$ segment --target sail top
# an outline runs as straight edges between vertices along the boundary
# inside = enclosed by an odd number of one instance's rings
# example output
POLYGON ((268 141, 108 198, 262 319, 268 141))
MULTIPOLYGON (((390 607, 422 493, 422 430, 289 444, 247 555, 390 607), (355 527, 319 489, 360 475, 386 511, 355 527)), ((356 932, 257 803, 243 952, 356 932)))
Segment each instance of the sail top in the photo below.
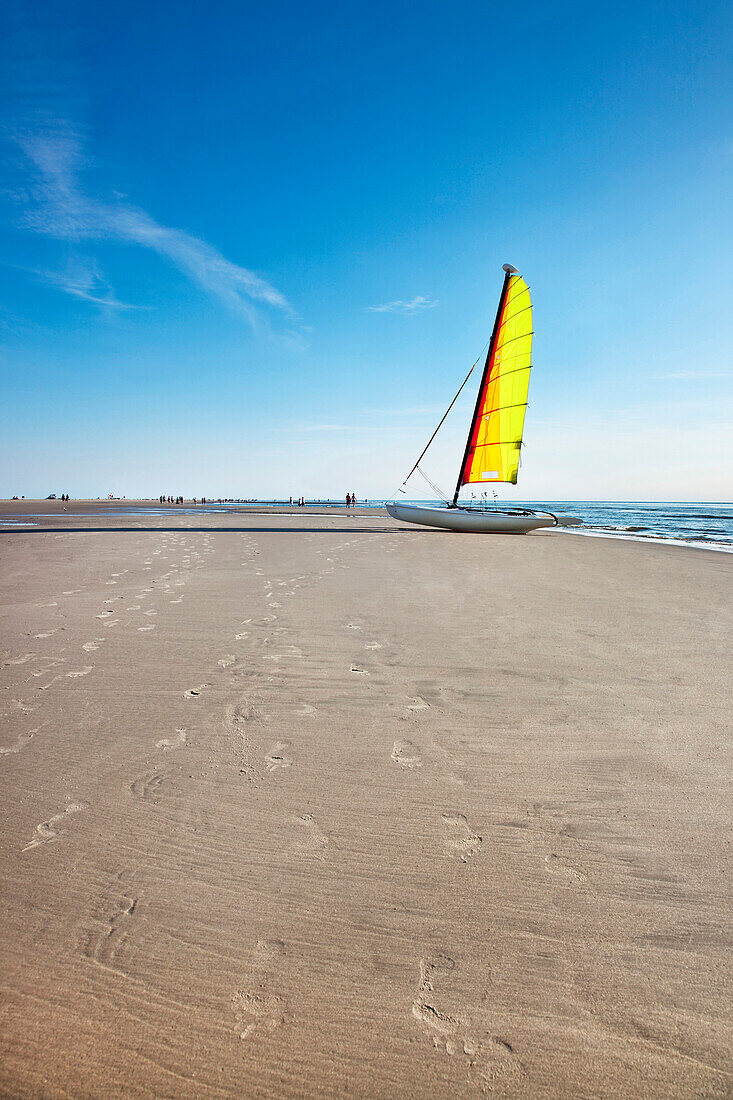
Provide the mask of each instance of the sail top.
POLYGON ((532 309, 528 286, 520 275, 507 272, 502 305, 489 351, 459 484, 497 482, 516 484, 517 479, 531 365, 532 309))

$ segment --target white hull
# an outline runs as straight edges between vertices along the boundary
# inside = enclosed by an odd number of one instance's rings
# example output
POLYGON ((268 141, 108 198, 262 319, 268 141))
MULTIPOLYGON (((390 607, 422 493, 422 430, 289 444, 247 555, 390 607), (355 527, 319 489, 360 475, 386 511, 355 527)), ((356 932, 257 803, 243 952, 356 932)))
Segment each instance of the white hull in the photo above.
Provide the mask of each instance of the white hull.
POLYGON ((422 506, 398 503, 387 503, 386 508, 390 516, 398 520, 455 531, 482 533, 524 534, 540 528, 556 526, 557 521, 553 515, 538 513, 519 514, 497 511, 483 511, 457 508, 422 506))

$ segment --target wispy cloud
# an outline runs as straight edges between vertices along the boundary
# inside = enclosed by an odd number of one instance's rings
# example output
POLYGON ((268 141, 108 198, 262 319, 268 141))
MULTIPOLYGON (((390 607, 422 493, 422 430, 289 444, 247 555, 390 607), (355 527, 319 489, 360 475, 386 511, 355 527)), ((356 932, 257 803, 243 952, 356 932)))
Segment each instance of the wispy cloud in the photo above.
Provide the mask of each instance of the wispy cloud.
POLYGON ((386 313, 397 313, 411 315, 438 306, 438 301, 422 296, 417 296, 410 300, 397 300, 379 305, 367 307, 367 311, 371 312, 386 313))
MULTIPOLYGON (((80 183, 80 177, 87 164, 79 136, 69 128, 57 128, 51 131, 20 134, 16 140, 36 170, 37 178, 23 220, 26 226, 36 232, 67 241, 111 240, 147 248, 162 256, 207 293, 256 326, 261 321, 259 306, 268 307, 291 319, 296 316, 283 294, 259 275, 227 259, 212 245, 183 231, 159 224, 145 211, 118 198, 113 201, 102 201, 86 195, 80 183)), ((95 301, 97 296, 89 286, 61 286, 69 293, 95 301)), ((100 304, 114 304, 106 294, 100 304)))
POLYGON ((96 264, 83 261, 70 261, 65 270, 57 272, 41 271, 35 273, 39 278, 72 296, 110 310, 127 310, 145 308, 121 301, 117 298, 112 288, 99 271, 96 264))

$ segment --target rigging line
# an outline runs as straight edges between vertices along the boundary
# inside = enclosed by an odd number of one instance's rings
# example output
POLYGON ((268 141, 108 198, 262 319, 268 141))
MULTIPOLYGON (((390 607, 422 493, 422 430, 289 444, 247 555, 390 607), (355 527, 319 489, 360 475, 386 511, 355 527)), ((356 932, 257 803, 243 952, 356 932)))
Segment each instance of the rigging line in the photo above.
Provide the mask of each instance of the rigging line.
POLYGON ((457 400, 483 354, 483 352, 488 344, 488 340, 484 347, 469 371, 467 375, 442 418, 430 438, 413 467, 402 483, 403 487, 418 468, 420 462, 426 453, 444 422, 457 400))
POLYGON ((447 504, 448 498, 441 490, 418 465, 417 470, 436 495, 447 504))

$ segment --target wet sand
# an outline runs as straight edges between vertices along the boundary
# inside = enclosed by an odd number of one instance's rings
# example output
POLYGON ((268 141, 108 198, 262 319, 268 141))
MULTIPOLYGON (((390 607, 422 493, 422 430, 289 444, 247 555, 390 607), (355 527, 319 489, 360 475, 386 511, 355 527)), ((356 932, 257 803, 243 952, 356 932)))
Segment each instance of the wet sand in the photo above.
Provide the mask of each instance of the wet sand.
POLYGON ((114 518, 121 503, 27 502, 0 505, 0 518, 50 512, 30 529, 0 527, 1 624, 0 737, 2 923, 0 1093, 11 1096, 689 1097, 731 1096, 730 685, 733 680, 732 557, 704 551, 540 532, 528 537, 470 536, 409 528, 373 512, 349 517, 319 509, 114 518))

